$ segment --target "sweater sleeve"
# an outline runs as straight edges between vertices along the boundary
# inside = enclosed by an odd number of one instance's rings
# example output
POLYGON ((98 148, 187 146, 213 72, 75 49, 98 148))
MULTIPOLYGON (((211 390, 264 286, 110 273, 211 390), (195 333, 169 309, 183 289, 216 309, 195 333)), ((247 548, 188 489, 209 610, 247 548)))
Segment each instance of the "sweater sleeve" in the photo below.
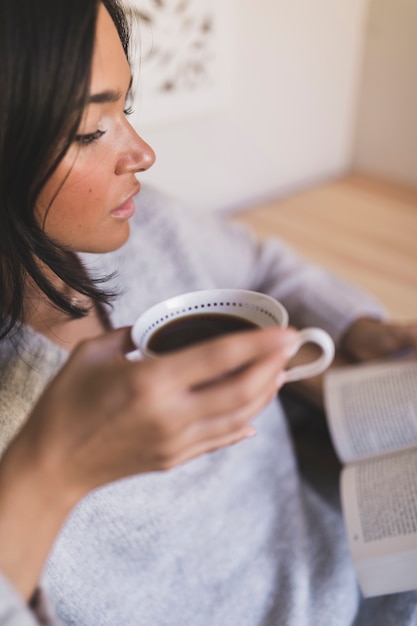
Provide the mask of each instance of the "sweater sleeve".
POLYGON ((271 237, 263 241, 258 240, 249 229, 244 226, 218 216, 212 216, 188 214, 186 219, 182 219, 183 227, 186 231, 183 238, 191 242, 200 263, 211 276, 214 284, 220 288, 238 288, 264 292, 281 301, 288 311, 291 324, 299 328, 310 326, 318 326, 327 330, 336 342, 353 322, 360 317, 385 318, 385 311, 373 297, 319 266, 305 259, 278 237, 271 237))
POLYGON ((30 603, 30 607, 26 604, 7 580, 0 574, 0 626, 63 626, 63 624, 55 619, 46 598, 41 590, 36 591, 30 603))

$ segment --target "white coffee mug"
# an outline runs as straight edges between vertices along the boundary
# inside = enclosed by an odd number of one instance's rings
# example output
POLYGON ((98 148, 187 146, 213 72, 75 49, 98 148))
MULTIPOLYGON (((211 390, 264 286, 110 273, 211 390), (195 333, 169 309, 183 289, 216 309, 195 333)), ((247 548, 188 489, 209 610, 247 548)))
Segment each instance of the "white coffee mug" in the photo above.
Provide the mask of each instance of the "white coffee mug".
MULTIPOLYGON (((167 324, 175 320, 193 315, 212 314, 232 315, 249 321, 262 328, 278 325, 285 328, 288 324, 288 313, 281 303, 271 297, 261 293, 246 290, 234 289, 217 289, 191 292, 176 296, 152 306, 141 315, 135 323, 132 329, 132 341, 144 357, 155 357, 159 356, 147 348, 150 341, 155 333, 167 324)), ((294 351, 294 355, 303 344, 312 342, 318 345, 322 351, 321 355, 310 363, 294 367, 286 371, 286 382, 308 378, 322 373, 332 362, 335 350, 333 341, 329 334, 322 329, 311 327, 298 331, 298 341, 294 351)))

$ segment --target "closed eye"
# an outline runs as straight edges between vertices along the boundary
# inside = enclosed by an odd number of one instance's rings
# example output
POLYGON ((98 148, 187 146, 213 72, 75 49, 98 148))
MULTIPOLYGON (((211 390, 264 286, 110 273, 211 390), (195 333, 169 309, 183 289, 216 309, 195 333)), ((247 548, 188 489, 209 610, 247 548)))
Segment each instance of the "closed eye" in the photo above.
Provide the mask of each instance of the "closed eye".
POLYGON ((82 145, 88 145, 96 141, 102 137, 105 133, 107 131, 105 131, 98 130, 93 133, 83 134, 79 134, 75 136, 75 140, 76 142, 81 144, 82 145))

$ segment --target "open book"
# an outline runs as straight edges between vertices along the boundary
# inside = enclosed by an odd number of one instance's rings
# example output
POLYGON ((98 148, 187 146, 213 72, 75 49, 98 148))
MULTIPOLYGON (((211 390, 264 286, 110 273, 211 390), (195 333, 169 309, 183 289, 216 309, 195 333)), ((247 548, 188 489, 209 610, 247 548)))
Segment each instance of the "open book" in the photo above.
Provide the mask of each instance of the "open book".
POLYGON ((340 460, 345 464, 341 477, 342 507, 352 556, 363 595, 372 596, 417 589, 417 359, 338 368, 325 375, 325 398, 327 418, 333 441, 340 460))

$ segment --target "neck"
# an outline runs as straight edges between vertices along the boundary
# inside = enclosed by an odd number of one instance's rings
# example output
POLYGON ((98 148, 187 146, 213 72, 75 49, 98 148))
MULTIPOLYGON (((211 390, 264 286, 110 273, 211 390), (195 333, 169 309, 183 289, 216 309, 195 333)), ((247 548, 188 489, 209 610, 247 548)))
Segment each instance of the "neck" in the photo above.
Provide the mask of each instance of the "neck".
MULTIPOLYGON (((44 276, 59 293, 78 307, 89 311, 85 317, 74 319, 67 313, 59 309, 39 288, 32 280, 28 278, 25 296, 24 322, 29 325, 36 331, 47 337, 53 342, 70 351, 82 340, 96 336, 112 328, 103 307, 99 306, 87 296, 81 294, 70 287, 55 274, 50 268, 40 264, 41 270, 44 276)), ((85 274, 84 268, 75 256, 74 267, 85 274)))

